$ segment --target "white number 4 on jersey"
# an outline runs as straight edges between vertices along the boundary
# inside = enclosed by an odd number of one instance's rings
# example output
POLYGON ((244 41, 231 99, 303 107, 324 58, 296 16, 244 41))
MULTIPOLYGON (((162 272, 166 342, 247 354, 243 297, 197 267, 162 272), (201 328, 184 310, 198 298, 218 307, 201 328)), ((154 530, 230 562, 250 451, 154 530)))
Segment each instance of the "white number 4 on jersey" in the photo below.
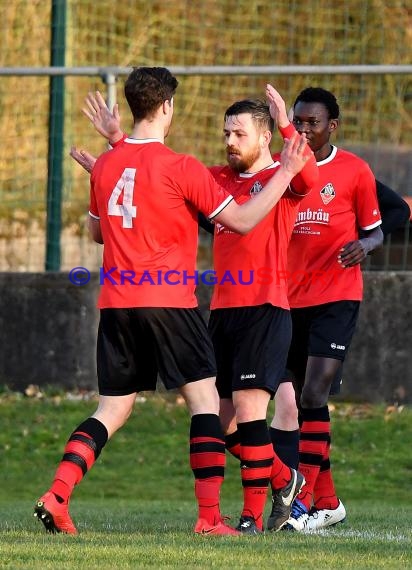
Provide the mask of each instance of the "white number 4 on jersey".
POLYGON ((137 210, 133 203, 134 181, 135 183, 136 169, 134 168, 126 168, 123 172, 115 187, 112 192, 108 202, 108 215, 119 216, 123 217, 122 226, 124 228, 133 228, 133 218, 135 218, 137 214, 137 210), (123 192, 123 203, 119 205, 118 201, 123 192))

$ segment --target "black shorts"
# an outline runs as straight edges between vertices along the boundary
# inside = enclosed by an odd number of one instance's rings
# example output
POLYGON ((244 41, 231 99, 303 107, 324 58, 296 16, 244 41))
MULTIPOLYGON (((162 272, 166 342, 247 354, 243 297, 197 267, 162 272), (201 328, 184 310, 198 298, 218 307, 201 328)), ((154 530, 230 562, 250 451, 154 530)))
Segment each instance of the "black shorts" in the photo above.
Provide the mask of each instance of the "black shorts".
POLYGON ((217 376, 216 385, 221 398, 232 398, 232 392, 237 390, 257 388, 267 390, 271 395, 275 393, 284 371, 291 337, 291 320, 289 311, 267 304, 257 306, 221 309, 212 310, 209 322, 209 328, 215 351, 217 366, 217 376))
MULTIPOLYGON (((356 326, 360 305, 360 301, 339 301, 305 308, 292 309, 291 314, 293 327, 292 334, 292 340, 289 351, 287 363, 287 369, 297 380, 304 381, 308 356, 317 356, 336 359, 343 362, 348 351, 356 326)), ((339 392, 342 375, 342 366, 341 366, 332 385, 335 393, 339 392)))
POLYGON ((198 309, 174 308, 132 308, 128 309, 101 309, 97 343, 97 366, 99 393, 103 395, 124 395, 147 390, 155 390, 158 374, 168 390, 178 388, 187 383, 216 376, 216 365, 211 341, 204 321, 198 309))

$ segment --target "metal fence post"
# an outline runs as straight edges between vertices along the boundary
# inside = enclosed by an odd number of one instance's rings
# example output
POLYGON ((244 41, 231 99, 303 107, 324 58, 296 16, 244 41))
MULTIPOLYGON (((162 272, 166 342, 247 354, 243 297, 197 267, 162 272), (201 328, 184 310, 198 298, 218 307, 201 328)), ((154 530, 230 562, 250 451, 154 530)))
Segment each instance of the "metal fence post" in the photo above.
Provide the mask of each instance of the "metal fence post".
POLYGON ((112 110, 114 105, 117 101, 116 86, 117 77, 116 74, 108 71, 103 74, 102 78, 107 87, 106 103, 109 109, 112 110))
MULTIPOLYGON (((46 260, 45 267, 46 271, 58 271, 60 267, 61 254, 60 247, 61 221, 61 210, 63 179, 64 98, 64 75, 50 77, 48 162, 47 197, 47 224, 46 247, 46 260)), ((51 66, 64 66, 65 60, 66 14, 66 0, 52 0, 51 35, 51 66)))

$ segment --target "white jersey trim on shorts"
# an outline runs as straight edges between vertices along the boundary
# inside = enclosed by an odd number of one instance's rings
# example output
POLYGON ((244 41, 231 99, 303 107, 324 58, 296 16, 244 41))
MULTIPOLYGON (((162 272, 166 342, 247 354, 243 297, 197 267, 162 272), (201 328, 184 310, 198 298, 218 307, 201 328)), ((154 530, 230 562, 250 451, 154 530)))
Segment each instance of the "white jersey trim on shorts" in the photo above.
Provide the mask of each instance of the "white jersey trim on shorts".
POLYGON ((95 215, 91 212, 89 210, 89 214, 93 219, 100 220, 100 217, 95 215))

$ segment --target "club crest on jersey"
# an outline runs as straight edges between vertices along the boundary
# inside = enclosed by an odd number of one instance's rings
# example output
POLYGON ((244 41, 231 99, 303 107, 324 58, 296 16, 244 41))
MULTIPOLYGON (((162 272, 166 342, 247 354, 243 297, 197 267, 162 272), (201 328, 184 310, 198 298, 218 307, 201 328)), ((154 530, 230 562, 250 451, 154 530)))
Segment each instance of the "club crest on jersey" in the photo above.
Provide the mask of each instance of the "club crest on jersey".
POLYGON ((329 203, 335 198, 336 194, 333 186, 332 183, 329 183, 324 186, 320 192, 321 198, 323 202, 325 205, 329 203))
POLYGON ((258 181, 256 181, 252 187, 250 191, 250 195, 252 196, 258 194, 263 188, 262 184, 258 181))

